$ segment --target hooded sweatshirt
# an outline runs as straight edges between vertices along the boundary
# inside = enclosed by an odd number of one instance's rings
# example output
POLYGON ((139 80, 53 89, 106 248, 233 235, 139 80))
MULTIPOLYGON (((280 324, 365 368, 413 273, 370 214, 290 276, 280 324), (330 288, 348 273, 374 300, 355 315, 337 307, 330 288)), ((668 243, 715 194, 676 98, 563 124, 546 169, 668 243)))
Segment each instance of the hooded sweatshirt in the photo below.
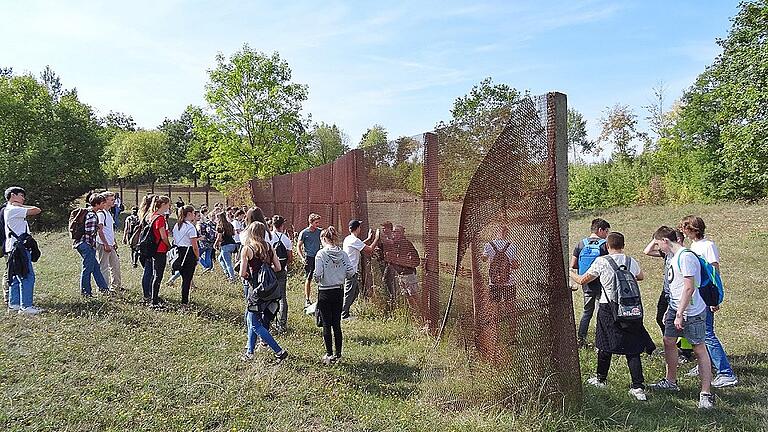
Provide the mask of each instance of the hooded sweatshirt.
POLYGON ((314 280, 319 284, 318 290, 326 289, 341 288, 344 283, 346 278, 352 277, 356 272, 349 260, 348 256, 342 249, 337 246, 328 247, 327 246, 319 250, 315 258, 314 280))

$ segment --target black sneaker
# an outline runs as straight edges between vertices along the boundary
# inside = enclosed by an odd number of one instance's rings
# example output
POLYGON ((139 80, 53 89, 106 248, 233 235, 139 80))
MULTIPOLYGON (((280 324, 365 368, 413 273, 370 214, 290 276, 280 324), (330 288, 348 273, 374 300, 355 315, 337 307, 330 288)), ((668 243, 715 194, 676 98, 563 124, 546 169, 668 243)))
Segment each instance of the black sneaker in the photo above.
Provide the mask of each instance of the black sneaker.
POLYGON ((287 350, 283 349, 280 353, 276 353, 275 356, 276 359, 280 361, 282 361, 286 359, 289 355, 287 350))

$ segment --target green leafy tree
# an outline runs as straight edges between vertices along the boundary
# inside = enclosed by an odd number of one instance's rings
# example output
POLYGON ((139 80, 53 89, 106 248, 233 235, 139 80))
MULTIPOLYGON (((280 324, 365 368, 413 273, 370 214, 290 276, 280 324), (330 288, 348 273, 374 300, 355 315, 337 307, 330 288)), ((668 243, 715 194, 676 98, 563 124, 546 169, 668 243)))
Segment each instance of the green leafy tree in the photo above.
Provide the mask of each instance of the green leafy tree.
POLYGON ((216 55, 216 67, 208 71, 205 99, 209 108, 194 120, 194 131, 203 153, 207 154, 207 161, 196 163, 196 168, 203 170, 219 185, 228 188, 239 186, 253 178, 266 178, 273 175, 287 173, 306 166, 306 154, 302 153, 306 140, 306 132, 300 113, 303 103, 307 98, 307 86, 291 82, 291 70, 287 62, 281 59, 278 53, 267 55, 253 50, 246 44, 242 49, 228 58, 221 54, 216 55))
POLYGON ((310 134, 309 149, 312 166, 316 166, 332 162, 342 156, 349 151, 349 137, 339 128, 335 124, 329 125, 321 122, 320 124, 316 124, 310 134))
POLYGON ((636 151, 633 143, 638 140, 645 140, 647 135, 637 130, 637 116, 630 107, 626 105, 617 104, 605 111, 604 116, 600 119, 601 129, 601 133, 597 141, 599 143, 606 143, 612 145, 613 149, 612 156, 617 159, 634 157, 636 151))
POLYGON ((368 166, 372 168, 378 167, 389 166, 392 161, 393 152, 388 141, 388 134, 386 130, 383 126, 376 124, 367 130, 363 135, 358 147, 363 150, 368 166))
POLYGON ((54 226, 64 224, 72 202, 88 190, 103 183, 105 177, 100 164, 104 143, 100 134, 100 126, 90 107, 80 102, 75 91, 63 89, 58 78, 51 70, 47 69, 48 82, 39 81, 32 75, 15 76, 11 69, 0 77, 0 188, 18 184, 28 190, 29 202, 44 209, 37 222, 44 226, 54 226), (50 85, 54 82, 58 83, 53 94, 50 85))
POLYGON ((185 178, 197 181, 198 177, 194 169, 193 162, 188 157, 194 138, 194 132, 193 115, 196 108, 189 106, 182 114, 179 119, 172 120, 167 118, 156 128, 167 135, 170 165, 167 168, 167 175, 170 180, 179 180, 185 178))
POLYGON ((158 180, 170 180, 171 175, 168 170, 172 163, 170 153, 170 138, 162 131, 124 131, 118 133, 109 143, 105 152, 106 157, 105 170, 111 179, 133 183, 154 182, 158 180))
POLYGON ((710 182, 717 197, 755 199, 768 195, 768 68, 768 0, 742 1, 727 38, 717 41, 724 51, 696 80, 694 84, 684 95, 679 118, 676 125, 684 145, 689 148, 705 150, 710 182))
POLYGON ((579 154, 587 154, 594 151, 596 144, 595 142, 588 139, 586 128, 587 122, 579 111, 573 108, 569 108, 567 114, 567 132, 568 145, 572 155, 572 159, 575 163, 580 160, 579 154))
POLYGON ((395 141, 394 163, 397 165, 407 162, 411 157, 415 155, 421 147, 421 144, 416 140, 410 137, 402 136, 395 141))

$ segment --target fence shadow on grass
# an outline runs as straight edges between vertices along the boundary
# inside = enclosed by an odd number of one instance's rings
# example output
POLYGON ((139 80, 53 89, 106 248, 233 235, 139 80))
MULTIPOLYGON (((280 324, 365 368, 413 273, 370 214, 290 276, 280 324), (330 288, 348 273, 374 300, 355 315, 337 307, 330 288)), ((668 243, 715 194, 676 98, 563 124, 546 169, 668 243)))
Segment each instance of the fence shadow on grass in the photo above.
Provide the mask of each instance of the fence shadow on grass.
POLYGON ((381 396, 392 396, 405 400, 416 390, 420 381, 421 367, 388 361, 363 361, 349 363, 343 362, 339 366, 357 387, 368 393, 381 396))

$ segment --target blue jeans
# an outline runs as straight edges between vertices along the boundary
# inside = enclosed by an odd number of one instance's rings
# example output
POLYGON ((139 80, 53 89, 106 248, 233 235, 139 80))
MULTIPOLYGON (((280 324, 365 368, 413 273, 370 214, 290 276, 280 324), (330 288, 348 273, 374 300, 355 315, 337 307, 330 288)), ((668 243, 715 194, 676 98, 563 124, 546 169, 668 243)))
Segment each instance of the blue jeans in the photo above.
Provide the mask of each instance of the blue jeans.
POLYGON ((211 269, 213 266, 212 258, 212 254, 213 250, 209 248, 206 248, 201 250, 200 259, 199 261, 201 265, 202 266, 206 269, 211 269))
POLYGON ((261 313, 249 312, 247 314, 247 320, 250 330, 248 333, 248 353, 253 353, 258 338, 267 343, 267 344, 276 354, 282 351, 281 347, 275 340, 269 332, 263 325, 261 321, 261 313))
POLYGON ((152 291, 152 284, 154 276, 153 261, 152 259, 145 259, 143 264, 143 271, 141 283, 142 283, 142 289, 143 295, 145 299, 150 299, 152 291))
POLYGON ((83 259, 80 284, 81 294, 86 295, 92 295, 91 280, 91 276, 92 274, 98 288, 102 291, 108 290, 108 285, 100 270, 100 266, 96 258, 96 250, 86 243, 82 242, 77 246, 77 250, 83 259))
POLYGON ((237 248, 237 244, 229 244, 227 245, 222 245, 218 259, 219 262, 222 268, 227 275, 229 279, 234 279, 234 269, 232 263, 232 255, 237 248))
POLYGON ((710 357, 712 361, 712 365, 716 370, 718 374, 726 375, 730 376, 734 374, 723 347, 721 343, 715 334, 714 329, 714 314, 708 306, 706 309, 706 330, 705 343, 710 357))
POLYGON ((32 265, 30 251, 24 249, 24 255, 29 269, 29 273, 25 277, 15 276, 12 279, 9 286, 9 306, 19 306, 25 308, 32 306, 34 285, 36 277, 32 265))

